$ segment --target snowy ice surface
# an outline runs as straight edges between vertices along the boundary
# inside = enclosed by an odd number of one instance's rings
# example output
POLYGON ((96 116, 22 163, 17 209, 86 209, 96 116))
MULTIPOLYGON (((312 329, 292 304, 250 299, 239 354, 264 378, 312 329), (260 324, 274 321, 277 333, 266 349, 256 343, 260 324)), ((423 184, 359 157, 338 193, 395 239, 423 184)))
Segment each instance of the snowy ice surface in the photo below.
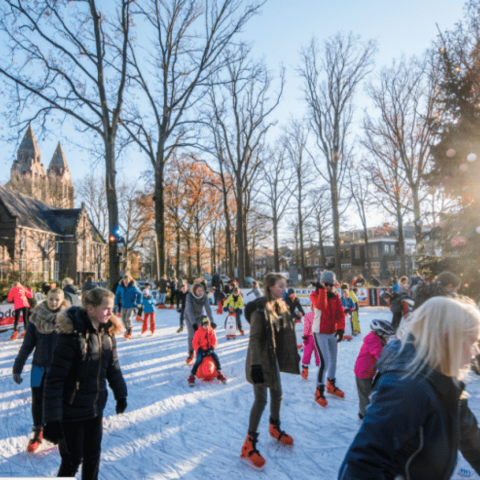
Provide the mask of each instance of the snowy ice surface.
MULTIPOLYGON (((337 385, 345 391, 345 400, 327 395, 329 403, 325 410, 314 402, 316 368, 313 354, 308 381, 298 376, 282 374, 284 397, 281 415, 282 428, 294 437, 295 445, 291 448, 279 446, 268 434, 269 404, 265 410, 259 429, 259 450, 266 459, 265 469, 259 473, 240 462, 239 454, 247 432, 249 414, 253 399, 253 388, 245 379, 245 359, 249 336, 249 326, 243 318, 246 335, 227 342, 223 325, 226 314, 216 316, 219 345, 217 349, 224 373, 228 379, 227 384, 197 382, 193 389, 186 384, 190 369, 185 363, 187 350, 186 333, 176 334, 179 315, 175 310, 156 310, 157 331, 153 337, 150 333, 140 336, 141 323, 135 322, 132 339, 128 341, 118 337, 118 348, 121 367, 128 386, 128 408, 124 415, 115 415, 115 404, 111 390, 104 414, 104 429, 100 473, 101 479, 251 479, 255 478, 335 480, 346 451, 359 427, 356 386, 353 369, 364 335, 369 332, 369 324, 372 318, 391 319, 390 311, 381 307, 369 307, 360 310, 361 335, 339 345, 337 385)), ((35 477, 56 476, 60 462, 59 453, 46 442, 40 453, 28 454, 25 450, 32 428, 30 384, 31 355, 23 373, 23 383, 16 386, 11 376, 13 362, 20 346, 20 341, 10 341, 11 332, 4 332, 0 337, 0 477, 35 477)), ((480 418, 480 378, 472 376, 467 388, 471 396, 470 405, 475 414, 480 418)), ((478 477, 464 460, 460 459, 454 479, 478 477)))

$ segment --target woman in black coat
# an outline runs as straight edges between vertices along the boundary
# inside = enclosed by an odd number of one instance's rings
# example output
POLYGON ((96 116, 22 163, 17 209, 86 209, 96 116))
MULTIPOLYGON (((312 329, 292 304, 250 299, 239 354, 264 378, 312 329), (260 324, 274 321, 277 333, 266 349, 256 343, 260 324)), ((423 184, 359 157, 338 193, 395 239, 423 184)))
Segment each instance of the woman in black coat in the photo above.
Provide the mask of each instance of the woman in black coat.
POLYGON ((98 287, 85 293, 82 298, 82 307, 72 307, 58 315, 56 332, 58 336, 57 343, 46 379, 44 390, 44 438, 54 443, 58 443, 62 462, 58 473, 58 477, 74 477, 82 462, 82 480, 97 479, 100 460, 103 412, 107 399, 107 380, 117 402, 116 413, 121 415, 126 409, 127 388, 118 361, 115 336, 123 331, 121 321, 112 314, 114 295, 108 290, 98 287))

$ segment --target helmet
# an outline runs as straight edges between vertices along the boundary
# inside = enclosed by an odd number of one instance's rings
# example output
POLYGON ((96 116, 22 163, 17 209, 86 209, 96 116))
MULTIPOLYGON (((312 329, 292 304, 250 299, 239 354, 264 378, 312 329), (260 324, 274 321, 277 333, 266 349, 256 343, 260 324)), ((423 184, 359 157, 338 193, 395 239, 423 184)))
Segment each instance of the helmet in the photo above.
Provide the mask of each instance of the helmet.
POLYGON ((377 335, 381 337, 387 336, 391 336, 395 335, 395 331, 392 326, 390 322, 383 320, 375 319, 371 322, 370 326, 371 330, 377 335))

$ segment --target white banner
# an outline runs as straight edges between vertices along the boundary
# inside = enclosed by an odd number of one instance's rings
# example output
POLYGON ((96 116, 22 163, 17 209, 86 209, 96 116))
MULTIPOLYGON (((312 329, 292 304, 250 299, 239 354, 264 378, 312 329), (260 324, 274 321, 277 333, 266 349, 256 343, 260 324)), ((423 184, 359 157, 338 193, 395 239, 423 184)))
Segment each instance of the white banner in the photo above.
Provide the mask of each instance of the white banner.
MULTIPOLYGON (((3 331, 12 328, 14 324, 14 304, 9 303, 7 304, 0 304, 0 331, 3 331)), ((23 325, 23 318, 21 315, 18 323, 23 325)))

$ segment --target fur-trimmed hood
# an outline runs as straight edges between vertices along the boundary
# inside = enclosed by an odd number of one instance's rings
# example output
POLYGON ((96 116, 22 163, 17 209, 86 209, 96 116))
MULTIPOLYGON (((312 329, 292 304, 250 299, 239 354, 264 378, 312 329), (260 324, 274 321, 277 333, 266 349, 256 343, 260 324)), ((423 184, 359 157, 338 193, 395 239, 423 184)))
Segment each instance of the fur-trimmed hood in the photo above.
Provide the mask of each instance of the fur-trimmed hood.
MULTIPOLYGON (((56 328, 57 334, 69 334, 80 333, 84 334, 88 331, 94 331, 95 329, 85 309, 81 307, 70 307, 69 309, 61 311, 57 317, 56 328)), ((113 336, 123 333, 123 326, 119 318, 114 315, 112 315, 109 321, 104 326, 100 326, 100 330, 105 330, 109 336, 113 336)))
POLYGON ((57 316, 62 310, 66 310, 69 306, 69 303, 64 300, 61 305, 59 309, 55 311, 51 311, 48 307, 46 301, 43 302, 35 308, 32 314, 30 321, 34 324, 37 329, 39 333, 45 334, 49 334, 54 332, 56 328, 56 324, 57 316))

